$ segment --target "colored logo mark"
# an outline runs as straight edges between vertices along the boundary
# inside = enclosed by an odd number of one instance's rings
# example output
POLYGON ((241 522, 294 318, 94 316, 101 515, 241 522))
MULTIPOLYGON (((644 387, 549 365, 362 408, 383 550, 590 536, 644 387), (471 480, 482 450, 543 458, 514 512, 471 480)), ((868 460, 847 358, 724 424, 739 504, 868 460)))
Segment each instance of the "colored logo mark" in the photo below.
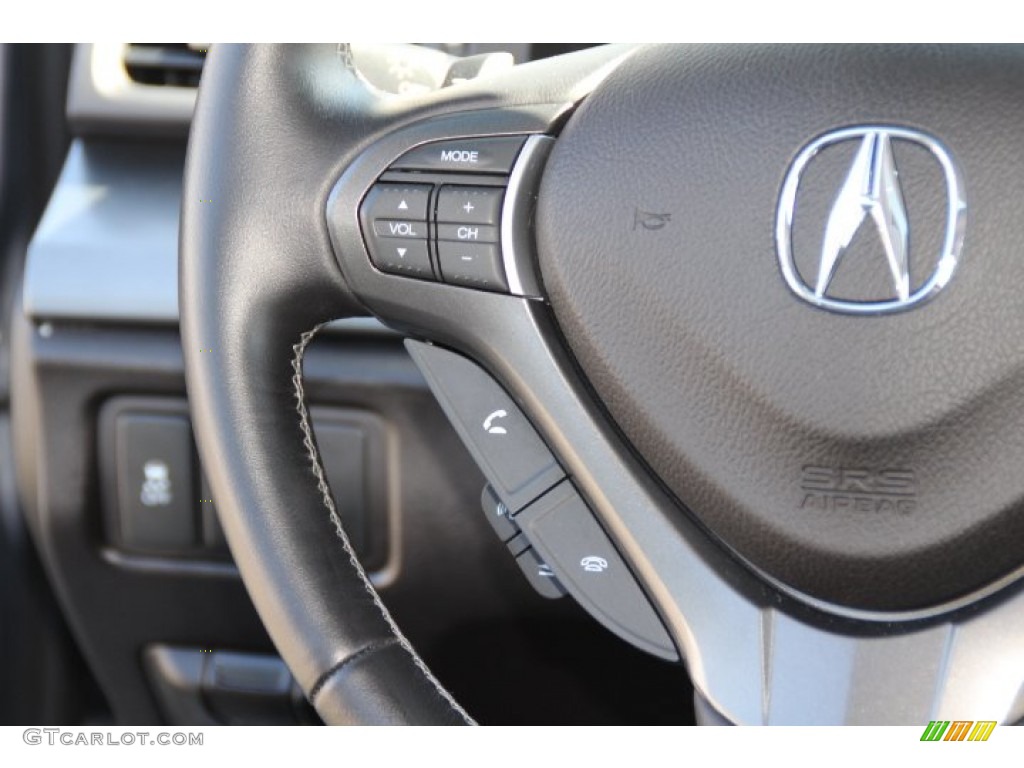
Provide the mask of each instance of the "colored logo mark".
POLYGON ((926 727, 920 739, 922 741, 987 741, 997 724, 997 721, 930 721, 926 727))

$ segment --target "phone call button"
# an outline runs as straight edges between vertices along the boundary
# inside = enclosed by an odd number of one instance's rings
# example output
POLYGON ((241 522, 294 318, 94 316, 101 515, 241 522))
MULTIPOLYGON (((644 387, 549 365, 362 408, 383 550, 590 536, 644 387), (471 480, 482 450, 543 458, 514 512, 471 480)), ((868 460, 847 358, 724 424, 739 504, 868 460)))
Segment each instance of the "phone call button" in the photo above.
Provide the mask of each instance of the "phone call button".
POLYGON ((407 339, 406 347, 422 372, 439 403, 493 488, 498 499, 514 514, 563 479, 565 474, 528 419, 505 390, 483 369, 463 356, 442 348, 407 339))

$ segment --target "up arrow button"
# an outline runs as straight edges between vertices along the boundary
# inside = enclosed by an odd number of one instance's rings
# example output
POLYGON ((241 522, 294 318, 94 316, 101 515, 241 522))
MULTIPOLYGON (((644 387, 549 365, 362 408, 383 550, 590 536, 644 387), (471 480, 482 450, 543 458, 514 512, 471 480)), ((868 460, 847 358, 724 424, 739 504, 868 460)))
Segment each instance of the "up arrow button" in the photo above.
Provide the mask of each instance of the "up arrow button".
POLYGON ((370 221, 393 219, 399 219, 423 222, 427 221, 427 213, 429 198, 432 187, 426 184, 412 184, 378 183, 373 186, 367 195, 362 207, 362 214, 370 221))

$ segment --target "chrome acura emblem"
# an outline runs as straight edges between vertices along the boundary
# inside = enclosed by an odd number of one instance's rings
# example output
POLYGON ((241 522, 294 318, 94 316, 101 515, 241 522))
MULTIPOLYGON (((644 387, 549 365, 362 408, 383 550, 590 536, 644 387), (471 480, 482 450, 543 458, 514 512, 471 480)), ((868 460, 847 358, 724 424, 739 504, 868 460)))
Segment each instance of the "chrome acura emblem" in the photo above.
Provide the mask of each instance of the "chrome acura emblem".
POLYGON ((966 208, 960 175, 947 150, 934 138, 913 130, 884 127, 860 127, 834 131, 818 138, 802 150, 793 163, 783 185, 776 226, 776 238, 779 261, 786 282, 795 294, 811 304, 837 312, 859 314, 873 314, 901 311, 928 300, 948 283, 960 258, 966 208), (945 177, 947 206, 942 249, 931 276, 912 292, 909 265, 910 227, 892 147, 892 139, 917 143, 929 151, 942 168, 945 177), (817 273, 812 283, 804 280, 795 266, 792 237, 793 218, 797 207, 801 175, 818 152, 833 143, 860 141, 855 157, 832 205, 823 234, 817 273), (869 220, 876 231, 886 259, 892 288, 892 298, 878 301, 851 301, 830 297, 829 289, 838 267, 854 237, 869 220))

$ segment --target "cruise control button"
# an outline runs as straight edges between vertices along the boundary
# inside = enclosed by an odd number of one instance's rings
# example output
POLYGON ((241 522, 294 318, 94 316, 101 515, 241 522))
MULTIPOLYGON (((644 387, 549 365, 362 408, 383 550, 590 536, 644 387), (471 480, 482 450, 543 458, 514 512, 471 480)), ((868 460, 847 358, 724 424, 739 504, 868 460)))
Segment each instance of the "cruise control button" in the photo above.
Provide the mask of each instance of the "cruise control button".
POLYGON ((400 219, 426 221, 431 185, 379 183, 373 186, 364 201, 362 211, 371 222, 379 219, 400 219))
POLYGON ((557 599, 565 596, 566 592, 552 569, 540 558, 535 550, 531 548, 516 556, 516 561, 531 586, 543 597, 549 599, 557 599))
POLYGON ((383 271, 395 274, 401 274, 428 279, 434 279, 426 240, 409 240, 397 238, 380 238, 372 237, 369 242, 371 259, 376 266, 383 271))
POLYGON ((427 225, 424 221, 382 220, 373 220, 374 233, 380 237, 426 239, 427 235, 427 225))
POLYGON ((499 247, 494 244, 463 243, 440 241, 438 245, 438 263, 443 279, 448 283, 489 290, 508 291, 508 286, 499 247))
POLYGON ((677 652, 666 630, 630 571, 589 509, 569 481, 565 481, 514 516, 513 521, 519 526, 541 558, 550 566, 562 584, 591 615, 609 629, 639 648, 666 659, 678 659, 677 652))
POLYGON ((505 191, 500 187, 443 186, 438 196, 437 211, 437 222, 467 223, 491 225, 497 226, 500 221, 500 215, 505 191))
POLYGON ((525 137, 488 137, 450 140, 424 144, 408 152, 392 164, 391 169, 434 171, 509 173, 516 158, 525 141, 525 137))
POLYGON ((405 346, 423 373, 441 406, 501 500, 514 513, 557 483, 564 475, 559 465, 513 400, 483 369, 462 356, 441 348, 406 339, 405 346))
POLYGON ((437 240, 460 242, 498 243, 499 231, 497 227, 485 225, 463 224, 450 224, 438 223, 437 228, 437 240))

